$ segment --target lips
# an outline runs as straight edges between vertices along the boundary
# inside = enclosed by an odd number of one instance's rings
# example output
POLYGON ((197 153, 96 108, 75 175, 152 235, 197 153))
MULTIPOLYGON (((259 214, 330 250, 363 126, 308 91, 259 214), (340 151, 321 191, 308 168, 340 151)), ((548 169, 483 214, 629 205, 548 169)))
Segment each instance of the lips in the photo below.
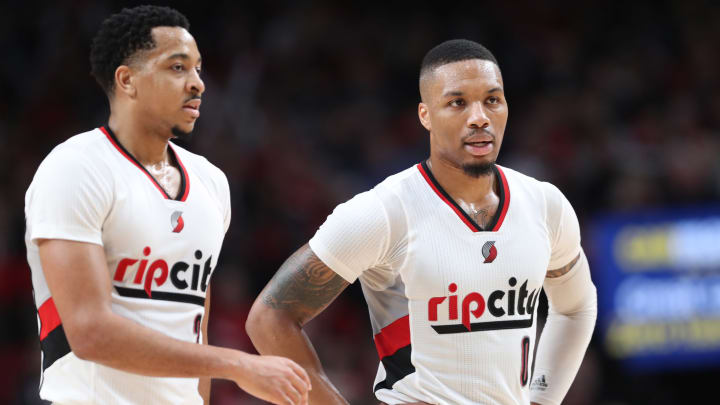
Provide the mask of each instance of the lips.
POLYGON ((464 149, 471 154, 478 157, 486 155, 492 152, 494 148, 494 143, 491 141, 479 141, 475 142, 464 142, 464 149))
POLYGON ((199 99, 194 99, 190 101, 183 105, 183 110, 187 112, 194 118, 198 118, 200 115, 199 108, 201 104, 201 100, 199 99))
POLYGON ((472 155, 477 157, 486 155, 492 152, 494 148, 494 136, 486 131, 474 131, 471 135, 466 137, 463 141, 464 145, 464 149, 472 155))

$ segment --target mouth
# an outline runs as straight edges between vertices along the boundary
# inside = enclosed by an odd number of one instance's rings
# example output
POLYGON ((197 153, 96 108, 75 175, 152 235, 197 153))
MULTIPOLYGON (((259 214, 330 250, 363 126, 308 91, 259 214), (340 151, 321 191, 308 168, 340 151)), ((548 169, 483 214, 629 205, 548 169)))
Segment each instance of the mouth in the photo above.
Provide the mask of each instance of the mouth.
POLYGON ((494 150, 494 143, 491 141, 478 141, 474 142, 464 142, 464 149, 472 155, 478 157, 487 155, 494 150))
POLYGON ((189 114, 192 118, 198 118, 200 115, 199 108, 201 104, 201 100, 199 99, 194 99, 190 101, 183 105, 183 110, 189 114))

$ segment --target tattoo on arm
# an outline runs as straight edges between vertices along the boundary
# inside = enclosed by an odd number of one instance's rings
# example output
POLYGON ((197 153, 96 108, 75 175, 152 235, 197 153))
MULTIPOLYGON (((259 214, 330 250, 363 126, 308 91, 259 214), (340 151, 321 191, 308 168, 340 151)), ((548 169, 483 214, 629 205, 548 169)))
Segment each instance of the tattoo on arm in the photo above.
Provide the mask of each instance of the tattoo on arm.
POLYGON ((556 278, 561 276, 569 272, 574 266, 578 261, 580 258, 581 254, 579 253, 571 262, 564 266, 558 269, 552 270, 547 271, 546 277, 549 278, 556 278))
POLYGON ((293 314, 302 326, 320 313, 350 284, 322 262, 312 251, 310 247, 306 244, 285 261, 278 271, 262 292, 262 302, 271 308, 285 310, 293 314))

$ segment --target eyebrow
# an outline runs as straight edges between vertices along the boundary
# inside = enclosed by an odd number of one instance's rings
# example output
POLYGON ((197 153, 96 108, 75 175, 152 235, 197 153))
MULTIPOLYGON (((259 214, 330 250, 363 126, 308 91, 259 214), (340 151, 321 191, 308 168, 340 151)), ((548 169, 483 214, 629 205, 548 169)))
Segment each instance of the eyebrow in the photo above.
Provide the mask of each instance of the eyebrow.
MULTIPOLYGON (((453 97, 462 96, 464 93, 462 91, 456 90, 452 90, 445 92, 442 97, 453 97)), ((496 87, 487 91, 487 93, 503 92, 503 89, 500 87, 496 87)))
MULTIPOLYGON (((176 53, 171 55, 166 59, 169 60, 179 58, 185 60, 191 59, 189 58, 191 57, 187 54, 183 53, 176 53)), ((199 57, 198 59, 198 63, 201 63, 202 61, 202 57, 199 57)))

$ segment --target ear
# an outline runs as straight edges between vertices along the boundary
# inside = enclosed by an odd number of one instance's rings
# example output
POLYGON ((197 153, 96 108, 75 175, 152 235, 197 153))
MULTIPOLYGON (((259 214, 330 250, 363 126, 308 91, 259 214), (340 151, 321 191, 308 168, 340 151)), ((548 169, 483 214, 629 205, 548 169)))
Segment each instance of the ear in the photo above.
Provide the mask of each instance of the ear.
POLYGON ((431 131, 431 122, 429 114, 429 111, 426 104, 422 102, 420 102, 418 106, 418 116, 421 123, 426 130, 431 131))
POLYGON ((115 85, 115 94, 122 93, 126 95, 131 98, 134 98, 137 92, 134 81, 134 76, 132 71, 129 66, 125 65, 120 65, 116 70, 114 75, 115 85))

